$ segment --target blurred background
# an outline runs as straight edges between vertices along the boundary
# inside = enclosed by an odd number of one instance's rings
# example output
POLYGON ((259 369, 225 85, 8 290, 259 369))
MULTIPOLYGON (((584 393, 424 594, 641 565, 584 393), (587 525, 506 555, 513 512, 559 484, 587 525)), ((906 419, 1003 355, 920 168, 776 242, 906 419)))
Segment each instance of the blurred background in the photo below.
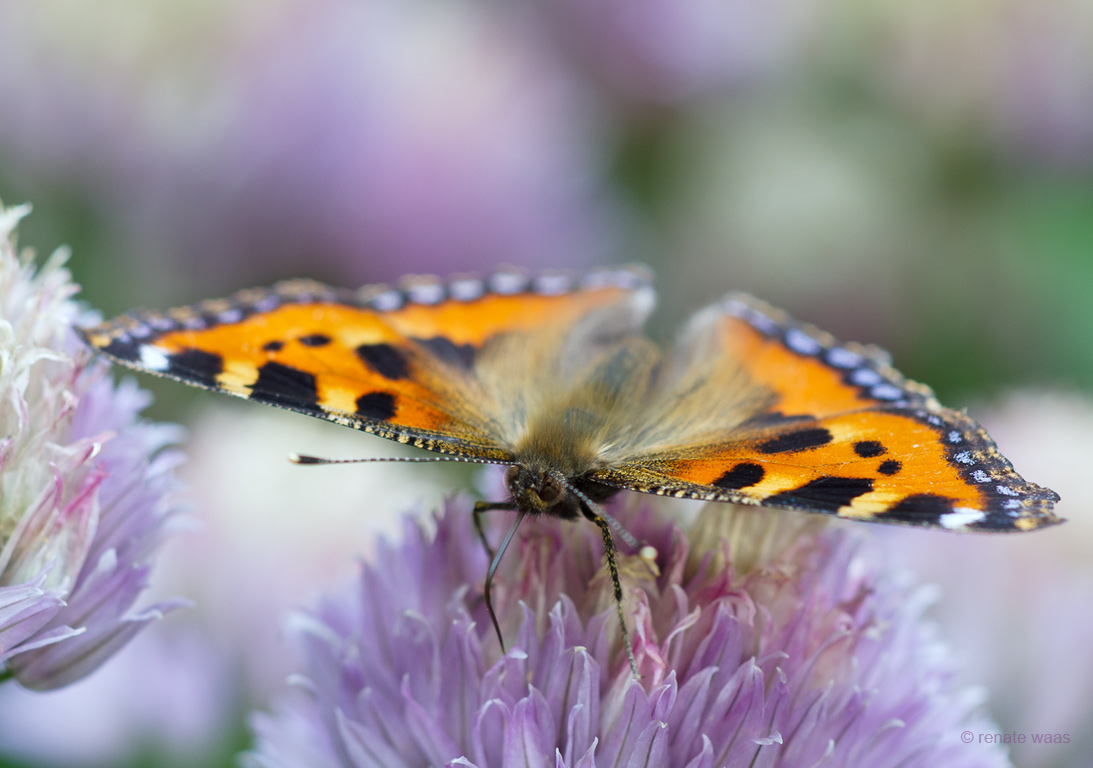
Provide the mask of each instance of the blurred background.
MULTIPOLYGON (((0 4, 0 200, 35 205, 19 236, 42 255, 65 243, 85 300, 108 316, 138 305, 163 308, 299 275, 350 287, 416 272, 486 271, 504 262, 539 269, 643 261, 658 271, 660 306, 650 333, 665 341, 692 311, 731 289, 751 292, 841 337, 881 344, 909 377, 930 383, 946 405, 971 408, 1025 477, 1060 491, 1066 527, 1003 541, 878 530, 877 535, 917 577, 941 584, 937 621, 1004 730, 1070 732, 1067 745, 1025 745, 1012 754, 1020 766, 1089 765, 1093 760, 1093 620, 1089 473, 1093 411, 1093 0, 924 0, 914 3, 874 0, 165 0, 13 0, 0 4)), ((378 531, 396 530, 390 510, 430 508, 460 479, 435 468, 285 469, 285 452, 381 456, 392 449, 348 430, 144 380, 159 396, 149 416, 188 425, 194 528, 165 551, 158 584, 199 604, 153 627, 91 679, 53 695, 0 687, 0 766, 227 766, 247 743, 246 714, 275 696, 292 666, 276 635, 287 610, 351 573, 378 531)))

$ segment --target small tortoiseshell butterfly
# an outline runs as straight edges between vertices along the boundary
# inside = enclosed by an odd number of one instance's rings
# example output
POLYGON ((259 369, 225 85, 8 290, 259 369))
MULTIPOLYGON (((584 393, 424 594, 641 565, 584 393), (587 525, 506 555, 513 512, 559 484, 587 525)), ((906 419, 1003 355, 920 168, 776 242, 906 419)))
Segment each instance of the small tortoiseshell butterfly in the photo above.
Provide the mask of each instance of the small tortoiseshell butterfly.
POLYGON ((506 477, 512 500, 475 507, 516 509, 520 515, 551 514, 568 520, 583 515, 601 526, 612 572, 616 570, 608 522, 595 506, 623 489, 668 496, 787 508, 860 520, 978 531, 1025 531, 1062 522, 1052 511, 1057 495, 1020 477, 983 429, 967 415, 941 406, 928 387, 904 379, 877 348, 843 343, 750 297, 734 293, 695 314, 667 355, 639 332, 655 301, 648 273, 636 267, 571 276, 502 270, 486 277, 406 278, 396 286, 368 286, 355 292, 299 280, 161 313, 138 310, 83 333, 89 344, 124 365, 217 391, 306 413, 377 435, 468 460, 511 465, 506 477))

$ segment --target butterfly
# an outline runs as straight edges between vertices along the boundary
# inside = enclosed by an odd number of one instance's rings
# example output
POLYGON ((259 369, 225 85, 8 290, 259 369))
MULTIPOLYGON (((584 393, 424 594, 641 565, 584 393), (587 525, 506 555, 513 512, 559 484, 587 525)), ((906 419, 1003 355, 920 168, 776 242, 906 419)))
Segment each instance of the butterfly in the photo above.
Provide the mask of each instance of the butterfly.
POLYGON ((513 508, 517 519, 491 560, 486 593, 497 563, 520 520, 527 514, 589 519, 600 526, 621 612, 621 592, 608 518, 598 506, 622 490, 676 497, 786 508, 858 520, 959 530, 1026 531, 1062 522, 1052 511, 1058 494, 1022 479, 975 420, 940 405, 928 387, 905 379, 878 348, 843 342, 747 295, 732 293, 695 314, 667 353, 640 333, 656 301, 649 272, 637 266, 575 274, 502 269, 486 276, 407 277, 395 285, 370 285, 353 292, 299 279, 163 312, 136 310, 82 334, 88 344, 124 366, 303 413, 463 460, 507 465, 508 500, 478 503, 475 510, 513 508))

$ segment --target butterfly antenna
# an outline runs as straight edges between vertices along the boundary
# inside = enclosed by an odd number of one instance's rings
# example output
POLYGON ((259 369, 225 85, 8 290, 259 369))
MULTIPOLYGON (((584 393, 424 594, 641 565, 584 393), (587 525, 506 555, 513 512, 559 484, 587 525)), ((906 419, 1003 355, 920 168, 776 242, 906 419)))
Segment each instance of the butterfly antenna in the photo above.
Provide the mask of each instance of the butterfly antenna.
POLYGON ((635 537, 627 530, 622 525, 619 521, 601 508, 599 508, 599 512, 607 522, 627 545, 633 549, 639 549, 639 543, 635 537))
POLYGON ((623 530, 620 524, 607 514, 584 493, 567 482, 563 475, 554 475, 578 499, 584 516, 600 528, 608 567, 612 582, 613 592, 622 639, 627 655, 631 671, 635 679, 640 678, 630 641, 623 606, 623 592, 619 572, 617 551, 611 533, 612 525, 617 528, 628 544, 633 541, 635 547, 637 543, 631 535, 623 530))
POLYGON ((512 465, 514 461, 484 459, 456 456, 404 457, 379 457, 340 459, 319 457, 305 454, 291 453, 287 457, 290 462, 301 465, 319 465, 369 463, 420 463, 453 462, 481 464, 512 465))
POLYGON ((525 511, 518 511, 517 515, 500 546, 494 554, 488 568, 484 586, 484 600, 499 642, 502 653, 505 653, 505 646, 501 631, 491 599, 491 586, 493 577, 507 548, 520 524, 526 515, 525 511))
POLYGON ((567 482, 563 475, 556 475, 557 479, 586 506, 596 514, 602 517, 629 547, 636 549, 640 546, 638 540, 615 518, 595 503, 584 493, 567 482))

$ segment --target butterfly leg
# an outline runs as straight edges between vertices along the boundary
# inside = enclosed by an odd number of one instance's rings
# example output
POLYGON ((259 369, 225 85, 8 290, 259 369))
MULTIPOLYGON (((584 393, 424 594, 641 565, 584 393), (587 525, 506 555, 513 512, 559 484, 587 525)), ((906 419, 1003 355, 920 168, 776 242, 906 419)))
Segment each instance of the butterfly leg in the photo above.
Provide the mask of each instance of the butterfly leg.
POLYGON ((510 510, 514 508, 511 502, 495 502, 477 501, 474 506, 472 512, 475 528, 491 562, 494 556, 494 551, 487 540, 482 522, 481 512, 505 509, 510 510))
MULTIPOLYGON (((494 574, 518 527, 527 513, 520 510, 496 553, 492 555, 485 580, 484 589, 484 598, 489 615, 497 636, 502 653, 506 651, 501 631, 491 599, 491 585, 494 574)), ((474 511, 479 512, 477 503, 474 511)), ((486 507, 490 508, 507 508, 505 507, 486 507)), ((478 520, 477 513, 474 519, 478 520)))
POLYGON ((582 500, 581 507, 583 515, 599 527, 603 538, 605 554, 612 582, 618 618, 623 644, 626 650, 632 674, 635 678, 639 677, 633 652, 630 642, 623 606, 623 592, 619 572, 617 550, 614 544, 608 519, 604 516, 595 512, 591 506, 582 500))

